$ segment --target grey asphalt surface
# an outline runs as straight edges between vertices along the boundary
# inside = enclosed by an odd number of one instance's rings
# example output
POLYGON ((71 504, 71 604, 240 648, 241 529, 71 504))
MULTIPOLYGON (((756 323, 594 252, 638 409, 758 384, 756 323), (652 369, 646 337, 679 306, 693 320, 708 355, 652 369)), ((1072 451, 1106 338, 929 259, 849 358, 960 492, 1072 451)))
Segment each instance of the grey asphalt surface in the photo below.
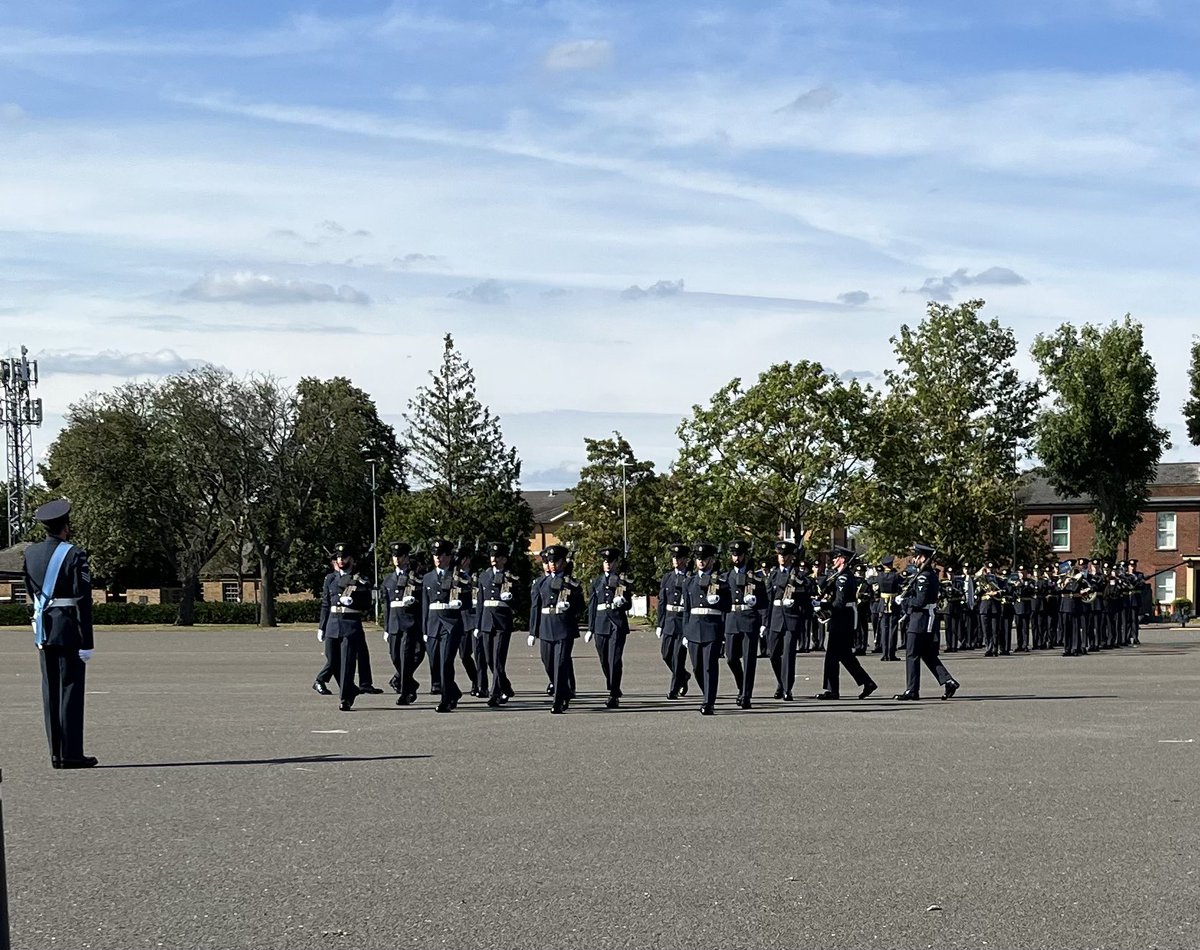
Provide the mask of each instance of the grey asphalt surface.
MULTIPOLYGON (((773 702, 769 667, 760 666, 759 701, 750 713, 732 706, 733 680, 724 669, 717 717, 700 717, 694 693, 672 703, 652 633, 630 638, 623 708, 605 711, 596 652, 578 641, 576 666, 581 695, 566 716, 551 716, 536 652, 515 639, 509 672, 520 695, 508 707, 492 711, 470 696, 452 715, 437 715, 425 691, 413 707, 395 707, 393 695, 362 696, 351 714, 309 689, 322 655, 310 628, 273 630, 100 631, 88 681, 88 750, 104 767, 85 772, 51 771, 45 744, 36 656, 29 631, 0 631, 0 757, 14 948, 85 947, 530 947, 900 947, 1195 948, 1200 938, 1200 631, 1147 630, 1141 646, 1072 660, 1050 652, 989 660, 970 652, 945 657, 964 690, 948 703, 926 676, 920 705, 888 699, 903 687, 903 663, 864 662, 881 691, 869 700, 773 702)), ((820 654, 800 659, 796 697, 820 688, 820 654)), ((390 676, 380 633, 369 636, 379 686, 390 676)))

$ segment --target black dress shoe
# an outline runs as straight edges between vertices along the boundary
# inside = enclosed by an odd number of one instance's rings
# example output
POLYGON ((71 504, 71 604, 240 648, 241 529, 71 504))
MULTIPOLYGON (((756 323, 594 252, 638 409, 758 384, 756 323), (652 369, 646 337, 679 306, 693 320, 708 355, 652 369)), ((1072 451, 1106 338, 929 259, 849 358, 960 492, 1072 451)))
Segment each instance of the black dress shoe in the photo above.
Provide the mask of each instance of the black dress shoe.
POLYGON ((792 692, 788 692, 783 695, 783 701, 788 702, 792 702, 794 698, 792 692))
POLYGON ((62 768, 62 759, 54 755, 51 760, 52 769, 57 770, 62 768))
POLYGON ((559 715, 563 714, 567 711, 564 705, 556 704, 552 707, 551 712, 552 714, 559 715))
POLYGON ((744 699, 740 706, 744 710, 750 710, 752 707, 752 703, 750 699, 744 699))
POLYGON ((863 687, 859 695, 859 699, 866 699, 878 689, 878 685, 874 682, 870 682, 863 687))
POLYGON ((714 706, 708 705, 703 705, 700 710, 701 715, 706 716, 711 716, 715 714, 714 706))
POLYGON ((680 694, 678 690, 672 690, 668 692, 667 697, 669 700, 673 700, 678 699, 680 694))
POLYGON ((619 701, 617 696, 613 695, 608 698, 605 704, 606 708, 610 709, 614 709, 619 707, 619 701))
POLYGON ((315 680, 312 685, 312 689, 320 695, 332 695, 331 691, 327 686, 327 685, 318 680, 315 680))
POLYGON ((685 679, 679 691, 679 696, 686 696, 688 692, 688 681, 689 680, 685 679))
POLYGON ((919 701, 919 695, 906 691, 896 695, 892 698, 897 701, 919 701))
POLYGON ((617 698, 623 698, 623 691, 619 688, 612 694, 617 698))
POLYGON ((499 708, 501 704, 499 698, 489 698, 487 702, 487 706, 491 708, 499 708))
POLYGON ((63 759, 59 767, 64 770, 79 769, 88 769, 96 767, 98 763, 98 758, 91 756, 85 756, 79 759, 63 759))
POLYGON ((397 698, 396 703, 397 706, 404 706, 413 704, 415 702, 416 698, 415 694, 402 694, 397 698))
POLYGON ((546 688, 546 696, 553 696, 554 692, 554 686, 551 682, 546 688))
POLYGON ((361 694, 382 694, 383 690, 370 684, 358 686, 358 692, 361 694))
POLYGON ((502 706, 507 704, 509 701, 509 696, 503 693, 501 693, 498 698, 498 704, 502 706))
POLYGON ((735 699, 735 705, 740 708, 743 704, 743 697, 740 693, 735 699))
POLYGON ((448 702, 440 702, 436 708, 436 712, 441 713, 449 713, 453 711, 454 706, 448 702))
POLYGON ((440 686, 431 686, 431 695, 441 695, 442 691, 440 686))
POLYGON ((960 687, 960 684, 956 681, 951 680, 946 683, 944 687, 944 694, 942 698, 943 700, 947 700, 953 697, 960 687))
POLYGON ((841 699, 839 695, 828 690, 823 690, 817 694, 815 694, 813 698, 819 700, 836 700, 841 699))
POLYGON ((352 711, 352 701, 342 700, 339 704, 339 711, 352 711))
POLYGON ((469 693, 472 697, 477 697, 479 694, 477 688, 472 687, 469 693))
POLYGON ((779 700, 784 697, 784 691, 781 689, 777 689, 774 694, 774 699, 779 700))

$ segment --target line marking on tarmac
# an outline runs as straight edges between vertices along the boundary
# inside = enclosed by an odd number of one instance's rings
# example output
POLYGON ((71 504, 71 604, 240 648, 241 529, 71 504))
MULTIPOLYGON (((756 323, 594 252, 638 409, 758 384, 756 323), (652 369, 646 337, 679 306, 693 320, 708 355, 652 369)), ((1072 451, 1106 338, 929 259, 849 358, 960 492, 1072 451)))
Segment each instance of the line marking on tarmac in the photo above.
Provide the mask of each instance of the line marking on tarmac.
POLYGON ((348 734, 348 730, 340 729, 332 729, 328 730, 313 730, 312 734, 348 734))
POLYGON ((1188 738, 1190 739, 1174 739, 1158 740, 1159 743, 1168 743, 1189 744, 1194 742, 1194 739, 1188 738))

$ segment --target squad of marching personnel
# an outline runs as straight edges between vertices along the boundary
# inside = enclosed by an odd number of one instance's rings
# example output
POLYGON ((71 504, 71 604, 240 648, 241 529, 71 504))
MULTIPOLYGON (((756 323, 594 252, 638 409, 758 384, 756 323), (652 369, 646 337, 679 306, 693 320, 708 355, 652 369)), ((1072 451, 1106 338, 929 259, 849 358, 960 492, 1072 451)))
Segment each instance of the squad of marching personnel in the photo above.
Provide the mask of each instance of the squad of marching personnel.
MULTIPOLYGON (((936 551, 920 541, 913 545, 903 574, 890 554, 868 568, 851 549, 834 546, 823 574, 792 541, 776 542, 768 569, 756 567, 749 542, 737 539, 726 546, 728 565, 723 571, 717 546, 706 541, 668 546, 672 566, 659 583, 655 630, 666 672, 666 698, 678 701, 694 685, 701 714, 714 714, 723 667, 732 677, 735 706, 753 709, 761 658, 769 661, 774 700, 793 702, 797 657, 811 651, 824 652, 820 700, 840 700, 843 669, 855 683, 859 700, 869 698, 879 687, 861 663, 872 642, 881 662, 897 661, 904 646, 907 682, 897 701, 919 700, 923 666, 937 681, 946 700, 960 688, 940 657, 943 651, 983 650, 986 658, 1060 648, 1067 657, 1139 643, 1138 624, 1146 581, 1134 561, 1106 564, 1086 559, 1060 565, 935 564, 936 551)), ((421 687, 417 675, 425 662, 438 712, 453 712, 464 696, 457 679, 459 663, 473 695, 497 709, 516 695, 507 671, 518 577, 508 569, 509 545, 496 541, 487 546, 488 568, 471 572, 472 549, 442 539, 432 543, 433 569, 422 573, 408 544, 391 544, 393 571, 380 583, 385 641, 395 673, 389 682, 401 706, 415 703, 421 687)), ((531 584, 528 645, 539 648, 553 714, 566 712, 576 695, 575 640, 594 646, 609 709, 619 708, 633 591, 619 547, 600 548, 601 573, 586 583, 575 577, 567 548, 555 543, 541 551, 543 573, 531 584)), ((323 589, 319 638, 325 644, 326 662, 312 688, 326 694, 331 678, 338 682, 341 709, 350 710, 358 693, 371 692, 362 619, 370 608, 371 584, 355 570, 352 550, 340 543, 323 589)))

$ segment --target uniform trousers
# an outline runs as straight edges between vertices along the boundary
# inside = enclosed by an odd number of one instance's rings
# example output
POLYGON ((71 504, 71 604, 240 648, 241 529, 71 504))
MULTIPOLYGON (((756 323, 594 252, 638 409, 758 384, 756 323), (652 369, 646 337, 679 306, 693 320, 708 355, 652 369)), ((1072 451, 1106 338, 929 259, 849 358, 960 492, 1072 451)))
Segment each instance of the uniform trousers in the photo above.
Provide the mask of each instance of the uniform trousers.
POLYGON ((844 665, 856 684, 861 687, 873 681, 863 668, 855 652, 856 627, 853 623, 853 615, 848 608, 835 608, 828 625, 828 645, 824 660, 823 677, 823 688, 834 695, 839 695, 840 666, 844 665))
POLYGON ((660 645, 662 659, 671 671, 669 693, 681 693, 687 686, 690 677, 686 668, 686 661, 687 651, 683 644, 684 637, 682 631, 668 632, 664 631, 660 645))
MULTIPOLYGON (((558 667, 554 647, 554 643, 539 639, 540 656, 547 676, 552 696, 557 683, 558 667)), ((575 685, 573 663, 573 657, 568 654, 565 669, 567 694, 568 698, 573 698, 576 692, 575 685)))
POLYGON ((702 642, 689 641, 688 648, 702 699, 702 706, 715 706, 719 682, 720 654, 724 638, 702 642))
POLYGON ((457 651, 461 657, 464 672, 467 678, 471 683, 473 689, 477 689, 479 671, 475 659, 475 641, 471 632, 466 632, 458 638, 457 651))
POLYGON ((573 670, 572 655, 574 639, 569 638, 564 640, 554 641, 546 644, 551 664, 553 685, 554 683, 553 702, 555 707, 561 707, 573 697, 573 670))
POLYGON ((368 645, 364 634, 360 641, 356 657, 356 665, 358 677, 358 683, 360 687, 372 686, 373 682, 371 665, 368 645))
POLYGON ((491 668, 492 682, 489 698, 498 700, 501 695, 510 696, 514 695, 511 683, 507 677, 506 664, 512 636, 511 631, 492 630, 479 634, 487 666, 491 668))
POLYGON ((623 675, 623 655, 628 634, 626 630, 613 631, 610 625, 606 632, 596 634, 594 640, 602 671, 604 676, 609 697, 618 698, 622 695, 621 686, 623 675))
POLYGON ((883 656, 890 659, 897 659, 897 616, 889 610, 878 614, 878 622, 881 632, 880 639, 881 651, 883 656))
POLYGON ((799 633, 785 630, 773 631, 768 630, 766 634, 768 653, 778 687, 784 694, 791 694, 794 685, 795 675, 795 644, 799 633))
POLYGON ((417 645, 420 640, 420 636, 415 630, 404 633, 388 634, 387 641, 389 656, 395 670, 395 674, 390 681, 394 690, 403 695, 415 695, 420 687, 414 675, 418 665, 417 656, 417 645))
MULTIPOLYGON (((939 658, 938 649, 939 639, 935 626, 934 631, 908 629, 906 633, 906 691, 915 697, 920 694, 921 663, 925 664, 936 678, 939 685, 944 685, 954 679, 939 658)), ((921 621, 924 627, 926 615, 922 614, 921 621)))
POLYGON ((735 680, 739 696, 746 700, 752 699, 758 655, 759 635, 756 629, 748 632, 726 632, 725 637, 725 651, 727 664, 735 680))
POLYGON ((452 630, 430 638, 428 643, 431 665, 436 656, 439 684, 443 703, 459 701, 463 695, 455 680, 455 661, 460 651, 464 636, 461 630, 452 630))
POLYGON ((440 639, 423 637, 422 644, 429 668, 431 687, 431 694, 437 695, 441 693, 441 672, 440 639))
POLYGON ((45 645, 39 652, 42 677, 42 686, 45 726, 52 759, 78 760, 83 758, 84 706, 86 663, 79 658, 79 649, 45 645))
POLYGON ((355 685, 354 676, 360 650, 364 644, 364 634, 356 632, 348 635, 334 638, 326 637, 324 642, 326 662, 325 666, 316 678, 323 683, 327 683, 330 677, 337 681, 339 689, 339 699, 344 702, 352 702, 359 691, 355 685))
POLYGON ((491 662, 487 652, 484 635, 481 631, 479 638, 475 638, 473 630, 471 636, 472 654, 476 670, 472 685, 480 696, 489 695, 489 677, 491 666, 491 662))
POLYGON ((1015 616, 1016 636, 1016 649, 1019 651, 1028 651, 1030 643, 1030 622, 1031 618, 1029 614, 1018 614, 1015 616))

